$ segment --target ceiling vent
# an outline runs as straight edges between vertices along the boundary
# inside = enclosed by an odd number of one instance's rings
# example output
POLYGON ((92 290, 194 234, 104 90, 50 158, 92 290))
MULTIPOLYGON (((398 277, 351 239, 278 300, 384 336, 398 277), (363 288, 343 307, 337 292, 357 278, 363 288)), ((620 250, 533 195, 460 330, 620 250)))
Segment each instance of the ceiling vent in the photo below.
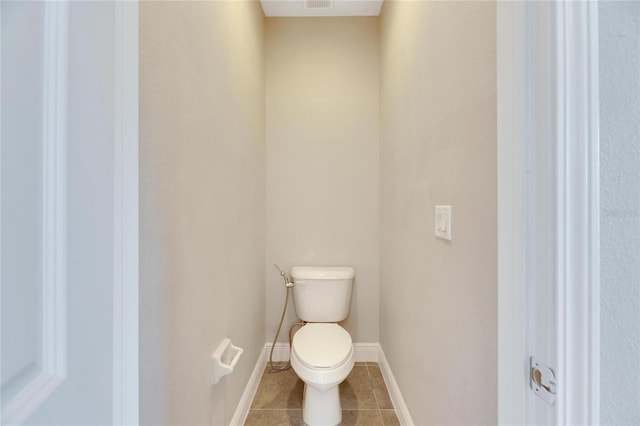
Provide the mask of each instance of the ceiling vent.
POLYGON ((314 17, 347 16, 379 16, 383 0, 260 0, 265 16, 270 17, 314 17))
POLYGON ((333 7, 333 0, 305 0, 304 4, 304 8, 307 9, 329 9, 333 7))

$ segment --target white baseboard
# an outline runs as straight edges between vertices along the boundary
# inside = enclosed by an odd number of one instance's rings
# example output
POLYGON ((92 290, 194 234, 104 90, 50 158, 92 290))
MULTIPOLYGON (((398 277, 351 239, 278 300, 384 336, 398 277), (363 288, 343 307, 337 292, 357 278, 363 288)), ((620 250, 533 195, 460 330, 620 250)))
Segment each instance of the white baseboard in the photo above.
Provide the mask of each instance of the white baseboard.
MULTIPOLYGON (((273 351, 273 362, 288 361, 289 359, 290 351, 288 343, 276 343, 275 347, 273 351)), ((268 362, 271 349, 272 345, 271 343, 267 343, 264 347, 263 354, 264 354, 263 358, 263 362, 268 362)))
POLYGON ((356 362, 378 362, 379 357, 380 347, 379 343, 354 343, 354 353, 356 362))
MULTIPOLYGON (((354 343, 354 353, 356 362, 378 362, 392 402, 401 425, 406 426, 413 426, 414 424, 408 409, 382 349, 379 343, 354 343)), ((269 355, 272 344, 267 342, 264 347, 261 354, 258 359, 240 400, 230 424, 232 426, 242 426, 247 418, 251 405, 259 384, 266 363, 269 359, 269 355)), ((274 349, 273 356, 273 361, 287 361, 289 358, 289 345, 285 343, 277 343, 274 349)))
POLYGON ((404 426, 413 426, 414 424, 399 387, 394 377, 389 364, 380 345, 379 350, 378 362, 393 405, 400 424, 404 426))
MULTIPOLYGON (((259 385, 265 365, 264 360, 265 359, 266 347, 262 349, 262 350, 259 356, 238 404, 229 426, 243 426, 249 413, 250 408, 259 385)), ((268 353, 266 355, 268 358, 268 353)))

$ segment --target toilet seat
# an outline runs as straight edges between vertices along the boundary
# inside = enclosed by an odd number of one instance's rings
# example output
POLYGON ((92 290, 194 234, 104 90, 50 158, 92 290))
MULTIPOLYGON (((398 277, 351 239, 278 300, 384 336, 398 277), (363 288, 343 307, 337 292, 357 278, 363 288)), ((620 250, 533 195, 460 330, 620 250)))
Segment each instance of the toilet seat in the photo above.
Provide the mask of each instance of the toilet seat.
POLYGON ((295 353, 296 357, 302 364, 308 368, 316 370, 326 370, 338 368, 348 361, 351 357, 353 350, 352 340, 350 335, 346 330, 336 323, 309 323, 303 327, 293 336, 292 349, 295 353))

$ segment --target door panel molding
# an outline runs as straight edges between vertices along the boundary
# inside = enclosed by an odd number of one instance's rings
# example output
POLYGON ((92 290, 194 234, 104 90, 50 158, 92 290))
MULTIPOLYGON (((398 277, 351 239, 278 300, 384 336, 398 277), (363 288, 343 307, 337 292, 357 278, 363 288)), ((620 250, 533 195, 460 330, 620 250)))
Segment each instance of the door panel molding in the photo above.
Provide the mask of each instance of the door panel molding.
POLYGON ((66 169, 68 66, 67 56, 68 42, 68 2, 47 2, 45 8, 45 27, 43 117, 43 291, 43 371, 60 376, 66 375, 67 363, 67 347, 66 343, 67 317, 66 289, 67 277, 67 188, 66 169))
POLYGON ((41 333, 40 352, 37 366, 38 374, 17 392, 15 396, 6 402, 2 408, 2 424, 20 424, 30 416, 65 380, 67 369, 67 248, 66 231, 67 227, 66 196, 67 189, 66 178, 67 82, 68 8, 67 2, 45 2, 44 7, 43 73, 44 77, 42 99, 43 112, 42 117, 43 130, 42 139, 42 219, 41 298, 40 305, 41 333))

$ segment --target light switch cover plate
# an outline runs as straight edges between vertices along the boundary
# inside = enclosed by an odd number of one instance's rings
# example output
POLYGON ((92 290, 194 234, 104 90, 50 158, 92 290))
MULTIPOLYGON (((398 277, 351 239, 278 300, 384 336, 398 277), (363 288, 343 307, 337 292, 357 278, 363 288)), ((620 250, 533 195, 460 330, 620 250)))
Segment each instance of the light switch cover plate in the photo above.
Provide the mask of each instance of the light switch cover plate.
POLYGON ((435 206, 435 233, 436 237, 448 240, 452 240, 451 233, 451 205, 445 205, 443 206, 435 206))

